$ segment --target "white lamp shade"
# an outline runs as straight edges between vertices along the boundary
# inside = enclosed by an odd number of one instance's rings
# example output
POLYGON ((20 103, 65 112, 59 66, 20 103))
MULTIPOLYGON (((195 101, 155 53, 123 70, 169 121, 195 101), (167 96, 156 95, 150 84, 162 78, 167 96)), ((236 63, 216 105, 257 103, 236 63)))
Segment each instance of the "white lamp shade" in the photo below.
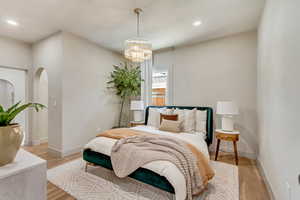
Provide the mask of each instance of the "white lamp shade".
POLYGON ((130 109, 133 110, 144 110, 144 105, 143 101, 131 101, 131 105, 130 109))
POLYGON ((238 115, 239 113, 237 105, 234 102, 230 101, 221 101, 217 103, 217 108, 216 113, 220 115, 238 115))

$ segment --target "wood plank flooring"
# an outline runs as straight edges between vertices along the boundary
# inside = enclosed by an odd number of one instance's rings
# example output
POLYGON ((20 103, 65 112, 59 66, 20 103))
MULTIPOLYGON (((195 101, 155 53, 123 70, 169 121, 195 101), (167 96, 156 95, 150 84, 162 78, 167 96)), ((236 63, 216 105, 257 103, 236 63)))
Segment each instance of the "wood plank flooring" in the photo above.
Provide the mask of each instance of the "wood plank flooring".
MULTIPOLYGON (((239 164, 239 170, 240 200, 270 200, 267 190, 266 186, 256 166, 256 162, 247 158, 240 157, 239 164)), ((81 157, 81 154, 79 153, 63 158, 58 158, 50 155, 47 151, 48 146, 46 142, 45 144, 40 145, 27 147, 22 147, 26 150, 48 161, 47 162, 48 169, 62 164, 81 157)), ((52 184, 53 183, 48 182, 48 200, 76 200, 74 198, 59 188, 52 184)), ((218 159, 218 161, 225 162, 225 163, 234 164, 234 159, 233 155, 225 155, 224 153, 220 152, 218 159)), ((214 154, 211 154, 211 159, 214 159, 214 154)))

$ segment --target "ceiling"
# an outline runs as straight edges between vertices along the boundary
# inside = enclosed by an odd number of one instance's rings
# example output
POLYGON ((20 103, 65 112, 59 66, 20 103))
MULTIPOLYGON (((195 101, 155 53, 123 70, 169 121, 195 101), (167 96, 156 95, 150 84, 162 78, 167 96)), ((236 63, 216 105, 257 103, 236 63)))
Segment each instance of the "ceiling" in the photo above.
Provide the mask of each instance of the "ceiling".
POLYGON ((244 31, 253 30, 257 27, 264 4, 264 0, 20 0, 0 0, 0 35, 9 37, 31 43, 38 41, 60 30, 62 30, 76 34, 95 42, 106 48, 116 51, 121 51, 123 48, 124 40, 134 37, 136 33, 136 17, 132 10, 136 7, 141 7, 144 11, 141 16, 141 32, 144 38, 151 41, 155 50, 170 47, 184 45, 192 43, 215 38, 244 31), (5 23, 5 19, 13 19, 19 22, 20 27, 13 27, 5 23), (202 25, 195 27, 191 24, 197 20, 202 20, 202 25))

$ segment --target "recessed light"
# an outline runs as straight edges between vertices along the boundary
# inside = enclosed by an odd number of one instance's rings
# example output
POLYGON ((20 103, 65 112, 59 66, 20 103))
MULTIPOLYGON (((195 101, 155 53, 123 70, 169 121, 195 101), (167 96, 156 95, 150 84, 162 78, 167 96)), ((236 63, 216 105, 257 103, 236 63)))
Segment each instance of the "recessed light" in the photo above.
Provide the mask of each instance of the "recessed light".
POLYGON ((13 26, 19 26, 19 23, 13 20, 9 20, 11 19, 7 20, 6 19, 6 23, 13 26))
POLYGON ((202 24, 202 21, 195 21, 194 23, 193 21, 193 26, 198 26, 202 24))

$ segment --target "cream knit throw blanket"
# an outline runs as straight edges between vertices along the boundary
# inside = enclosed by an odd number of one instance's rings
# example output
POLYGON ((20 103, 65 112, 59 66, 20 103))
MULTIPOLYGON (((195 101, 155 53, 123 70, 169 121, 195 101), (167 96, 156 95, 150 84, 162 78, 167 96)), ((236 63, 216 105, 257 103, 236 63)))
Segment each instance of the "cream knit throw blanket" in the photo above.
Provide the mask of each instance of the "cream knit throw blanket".
POLYGON ((169 161, 175 164, 185 177, 186 181, 187 195, 187 199, 191 200, 193 195, 198 195, 205 189, 208 183, 214 176, 214 172, 209 164, 209 160, 195 147, 191 144, 183 141, 174 137, 170 137, 151 134, 143 131, 125 128, 118 129, 111 129, 97 135, 97 137, 106 137, 120 140, 112 147, 111 157, 113 168, 117 176, 124 177, 130 174, 137 169, 152 161, 165 160, 169 161))
POLYGON ((202 192, 206 187, 203 180, 198 167, 196 158, 186 145, 187 144, 179 139, 165 136, 143 135, 138 136, 133 136, 121 139, 113 146, 111 154, 111 159, 114 171, 117 176, 122 178, 127 176, 133 172, 140 167, 152 161, 163 160, 169 161, 176 165, 180 170, 185 177, 186 181, 187 189, 187 199, 192 200, 192 195, 198 194, 202 192))

